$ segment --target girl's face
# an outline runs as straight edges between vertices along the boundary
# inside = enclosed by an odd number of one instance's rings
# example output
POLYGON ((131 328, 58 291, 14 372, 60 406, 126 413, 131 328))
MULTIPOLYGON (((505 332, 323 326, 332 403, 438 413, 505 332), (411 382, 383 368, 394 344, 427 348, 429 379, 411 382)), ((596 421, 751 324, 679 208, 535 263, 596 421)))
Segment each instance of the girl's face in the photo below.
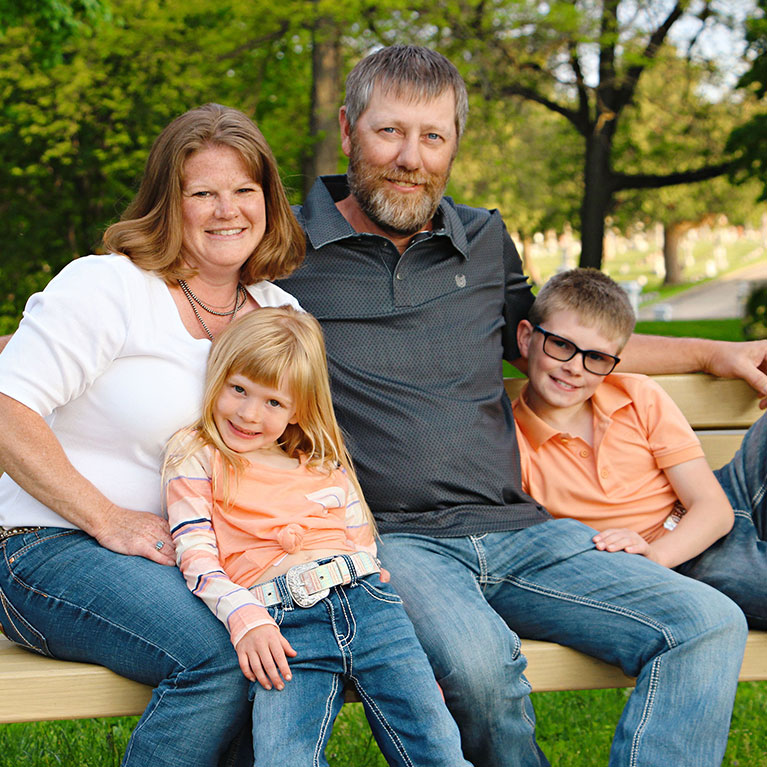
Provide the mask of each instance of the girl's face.
POLYGON ((252 453, 258 458, 258 452, 279 450, 277 443, 288 425, 296 423, 296 409, 292 395, 285 387, 271 388, 255 382, 240 373, 228 376, 213 408, 213 419, 223 441, 232 451, 246 455, 252 453))

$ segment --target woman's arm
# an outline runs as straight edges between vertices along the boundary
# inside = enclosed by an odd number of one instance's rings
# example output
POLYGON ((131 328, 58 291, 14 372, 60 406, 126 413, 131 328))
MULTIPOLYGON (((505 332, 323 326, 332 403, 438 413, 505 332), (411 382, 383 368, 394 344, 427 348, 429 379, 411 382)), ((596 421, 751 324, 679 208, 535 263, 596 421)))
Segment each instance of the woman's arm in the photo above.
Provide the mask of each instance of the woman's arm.
POLYGON ((41 416, 26 406, 6 395, 0 393, 0 421, 3 425, 0 435, 0 466, 30 495, 93 537, 103 546, 118 553, 143 556, 160 564, 175 565, 173 546, 166 521, 152 513, 129 510, 113 504, 89 481, 72 466, 55 435, 41 416), (165 545, 158 551, 155 544, 161 540, 165 545))

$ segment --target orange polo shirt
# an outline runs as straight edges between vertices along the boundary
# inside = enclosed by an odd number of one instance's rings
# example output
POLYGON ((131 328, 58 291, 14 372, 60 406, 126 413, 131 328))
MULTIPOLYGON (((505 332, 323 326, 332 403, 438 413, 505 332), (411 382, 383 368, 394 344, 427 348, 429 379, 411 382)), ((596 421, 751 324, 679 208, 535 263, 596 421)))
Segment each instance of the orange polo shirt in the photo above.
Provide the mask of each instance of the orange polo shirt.
POLYGON ((675 403, 656 382, 645 376, 633 374, 611 374, 601 383, 592 397, 594 436, 593 447, 579 437, 559 431, 545 423, 529 407, 525 399, 527 386, 514 402, 513 407, 520 452, 523 490, 543 505, 553 516, 574 518, 598 530, 616 527, 632 528, 650 542, 664 532, 663 524, 678 499, 663 470, 704 455, 700 442, 675 403))

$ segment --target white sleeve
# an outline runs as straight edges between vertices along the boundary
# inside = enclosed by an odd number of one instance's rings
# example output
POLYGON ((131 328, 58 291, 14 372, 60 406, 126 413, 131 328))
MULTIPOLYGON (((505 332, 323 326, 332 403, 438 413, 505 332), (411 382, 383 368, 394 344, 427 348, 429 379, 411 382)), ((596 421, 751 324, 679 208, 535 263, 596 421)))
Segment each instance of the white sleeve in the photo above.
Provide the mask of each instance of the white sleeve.
POLYGON ((120 263, 120 256, 89 256, 72 261, 54 278, 42 292, 35 294, 28 300, 20 326, 0 356, 0 391, 46 417, 57 407, 81 395, 120 353, 126 339, 132 316, 132 300, 129 275, 133 265, 120 263))

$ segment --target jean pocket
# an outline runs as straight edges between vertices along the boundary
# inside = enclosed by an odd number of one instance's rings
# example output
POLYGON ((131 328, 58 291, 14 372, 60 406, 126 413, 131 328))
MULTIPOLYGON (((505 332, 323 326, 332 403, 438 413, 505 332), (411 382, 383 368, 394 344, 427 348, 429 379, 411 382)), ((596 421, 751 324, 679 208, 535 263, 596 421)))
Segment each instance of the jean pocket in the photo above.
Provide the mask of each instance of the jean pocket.
POLYGON ((363 589, 376 600, 392 604, 403 604, 401 597, 387 584, 382 583, 374 584, 371 579, 379 577, 375 575, 359 581, 357 586, 363 589))
POLYGON ((10 641, 43 655, 50 655, 46 641, 42 634, 38 631, 28 622, 23 617, 8 600, 4 592, 0 588, 0 624, 5 635, 10 641))

